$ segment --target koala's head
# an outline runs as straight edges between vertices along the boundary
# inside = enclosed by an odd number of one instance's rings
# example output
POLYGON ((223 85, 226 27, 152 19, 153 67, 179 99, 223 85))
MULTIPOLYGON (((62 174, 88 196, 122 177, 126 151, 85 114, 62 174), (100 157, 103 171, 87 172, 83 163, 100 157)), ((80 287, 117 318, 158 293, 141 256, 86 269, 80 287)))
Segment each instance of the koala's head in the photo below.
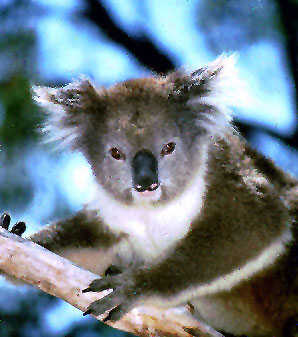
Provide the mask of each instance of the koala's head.
POLYGON ((107 192, 119 201, 128 204, 143 202, 152 203, 167 201, 175 198, 190 185, 198 173, 205 169, 209 144, 214 142, 231 128, 229 107, 231 103, 232 94, 230 82, 234 82, 233 69, 234 61, 233 57, 220 57, 213 63, 190 74, 180 71, 173 72, 164 77, 159 76, 126 81, 108 89, 95 87, 86 79, 71 84, 62 88, 34 87, 36 101, 50 111, 48 123, 45 129, 52 132, 53 137, 83 152, 91 166, 97 181, 107 192))

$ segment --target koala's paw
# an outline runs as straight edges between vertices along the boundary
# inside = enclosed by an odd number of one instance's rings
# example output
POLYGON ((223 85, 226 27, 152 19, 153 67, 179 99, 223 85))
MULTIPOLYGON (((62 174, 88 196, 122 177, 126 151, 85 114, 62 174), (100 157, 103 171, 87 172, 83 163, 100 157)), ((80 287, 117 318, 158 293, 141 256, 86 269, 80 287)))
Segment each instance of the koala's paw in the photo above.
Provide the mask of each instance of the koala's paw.
POLYGON ((123 271, 121 267, 117 265, 114 264, 114 265, 109 266, 106 270, 104 274, 104 276, 112 276, 121 274, 123 271))
POLYGON ((134 288, 131 275, 127 273, 123 273, 118 275, 108 276, 92 281, 88 288, 84 289, 83 292, 98 292, 109 289, 113 289, 113 292, 101 299, 97 300, 90 304, 87 310, 84 314, 85 315, 89 314, 100 315, 109 310, 109 314, 103 321, 105 322, 110 320, 112 321, 116 321, 120 319, 135 306, 137 295, 133 288, 134 288))
MULTIPOLYGON (((15 224, 14 224, 10 231, 12 233, 20 236, 24 233, 26 229, 26 225, 25 222, 19 222, 15 224)), ((8 213, 4 213, 0 218, 0 226, 8 230, 11 222, 11 218, 9 214, 8 213)))

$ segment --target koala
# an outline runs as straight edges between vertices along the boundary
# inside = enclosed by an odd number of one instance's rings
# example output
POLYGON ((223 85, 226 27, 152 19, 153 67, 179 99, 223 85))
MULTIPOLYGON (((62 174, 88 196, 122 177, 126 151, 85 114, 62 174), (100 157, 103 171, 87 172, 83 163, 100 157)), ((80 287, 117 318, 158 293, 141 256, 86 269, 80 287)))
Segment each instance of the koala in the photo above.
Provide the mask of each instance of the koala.
POLYGON ((96 189, 95 198, 73 217, 53 223, 30 237, 32 241, 103 277, 92 282, 84 292, 96 292, 112 288, 113 292, 91 304, 85 314, 102 314, 109 310, 106 320, 116 321, 136 306, 151 304, 165 308, 181 306, 191 303, 194 316, 222 332, 236 336, 263 337, 283 337, 292 335, 298 313, 297 246, 298 189, 297 179, 284 172, 271 161, 251 148, 239 134, 231 122, 231 109, 240 99, 241 93, 235 65, 235 57, 223 55, 208 65, 190 73, 183 70, 177 70, 166 75, 128 80, 108 88, 98 87, 85 77, 62 88, 33 87, 34 99, 48 114, 44 131, 52 141, 60 140, 60 145, 82 153, 90 164, 95 178, 96 189))

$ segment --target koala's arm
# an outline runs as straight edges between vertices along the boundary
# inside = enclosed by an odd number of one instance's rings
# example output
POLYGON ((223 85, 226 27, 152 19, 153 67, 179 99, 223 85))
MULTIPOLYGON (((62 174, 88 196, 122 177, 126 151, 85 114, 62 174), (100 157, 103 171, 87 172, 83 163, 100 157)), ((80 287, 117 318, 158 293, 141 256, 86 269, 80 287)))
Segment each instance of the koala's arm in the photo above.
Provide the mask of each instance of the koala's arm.
POLYGON ((288 191, 292 189, 297 190, 297 181, 285 175, 281 176, 280 170, 267 160, 266 165, 262 165, 256 170, 255 161, 260 162, 259 158, 246 154, 246 150, 231 140, 216 147, 210 155, 209 168, 206 177, 208 188, 205 195, 202 209, 196 220, 192 221, 188 234, 178 242, 176 246, 168 253, 166 258, 137 274, 137 282, 140 286, 147 287, 149 293, 162 294, 176 302, 188 298, 190 294, 198 296, 215 293, 221 290, 230 290, 241 281, 250 279, 272 265, 282 256, 288 253, 288 245, 292 242, 293 230, 297 221, 296 215, 290 210, 298 204, 298 194, 288 195, 288 191), (227 147, 230 151, 221 151, 227 147))
MULTIPOLYGON (((135 281, 140 292, 144 294, 160 296, 162 302, 172 305, 189 301, 193 297, 212 294, 231 289, 242 281, 254 278, 258 273, 274 264, 279 257, 287 253, 286 245, 291 239, 290 227, 286 223, 278 230, 270 232, 265 224, 259 223, 263 220, 260 213, 259 222, 254 225, 264 228, 255 232, 249 222, 249 214, 247 214, 247 227, 252 232, 246 232, 245 227, 239 228, 235 222, 221 223, 219 227, 231 226, 234 231, 214 230, 212 224, 227 221, 225 219, 206 217, 204 222, 200 222, 200 226, 194 227, 166 258, 160 262, 136 272, 135 281)), ((258 210, 251 209, 251 212, 259 213, 258 210)))
POLYGON ((28 237, 32 241, 59 255, 64 257, 84 268, 100 275, 108 266, 114 262, 115 252, 115 248, 122 239, 112 233, 101 223, 100 219, 96 216, 96 212, 83 210, 72 217, 59 221, 47 226, 41 230, 28 237))
MULTIPOLYGON (((172 307, 206 296, 220 296, 224 293, 232 293, 241 286, 248 283, 248 290, 243 288, 235 295, 224 301, 225 305, 237 306, 241 303, 241 310, 251 305, 254 311, 261 310, 263 314, 267 309, 269 317, 275 306, 284 306, 283 298, 278 294, 283 291, 289 295, 288 281, 284 284, 285 277, 275 277, 279 284, 269 293, 268 282, 261 282, 260 277, 278 269, 278 273, 284 274, 282 259, 286 264, 294 228, 295 215, 289 211, 288 207, 275 184, 271 184, 265 179, 241 179, 235 175, 228 179, 224 177, 227 167, 219 164, 218 168, 214 165, 206 178, 210 183, 206 194, 202 211, 192 223, 188 233, 169 251, 153 263, 142 268, 130 270, 118 276, 94 281, 85 291, 97 291, 113 288, 114 292, 102 300, 96 301, 90 305, 87 313, 100 314, 120 303, 119 307, 111 311, 107 319, 116 320, 127 311, 138 305, 151 304, 172 307), (261 302, 270 305, 270 311, 266 305, 260 309, 261 302), (217 168, 221 173, 216 175, 217 168), (262 289, 255 293, 255 289, 262 289), (267 298, 260 298, 260 294, 267 298)), ((280 313, 280 309, 274 312, 274 316, 280 313)), ((245 309, 245 315, 249 315, 249 310, 245 309)), ((252 317, 259 316, 253 312, 252 317)))

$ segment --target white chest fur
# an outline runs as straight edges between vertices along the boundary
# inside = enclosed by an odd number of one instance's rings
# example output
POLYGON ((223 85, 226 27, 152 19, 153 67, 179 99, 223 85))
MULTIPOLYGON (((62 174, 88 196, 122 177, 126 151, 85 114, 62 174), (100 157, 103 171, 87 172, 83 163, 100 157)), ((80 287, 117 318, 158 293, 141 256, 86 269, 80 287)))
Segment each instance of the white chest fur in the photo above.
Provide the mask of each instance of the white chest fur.
POLYGON ((116 233, 127 233, 129 243, 137 254, 146 261, 151 260, 160 255, 179 240, 184 237, 189 230, 192 220, 198 216, 202 207, 205 186, 204 179, 205 172, 202 169, 192 180, 189 185, 181 195, 172 201, 165 205, 157 205, 147 204, 128 206, 121 204, 101 188, 98 189, 96 199, 90 206, 91 209, 96 209, 99 215, 112 231, 116 233))

